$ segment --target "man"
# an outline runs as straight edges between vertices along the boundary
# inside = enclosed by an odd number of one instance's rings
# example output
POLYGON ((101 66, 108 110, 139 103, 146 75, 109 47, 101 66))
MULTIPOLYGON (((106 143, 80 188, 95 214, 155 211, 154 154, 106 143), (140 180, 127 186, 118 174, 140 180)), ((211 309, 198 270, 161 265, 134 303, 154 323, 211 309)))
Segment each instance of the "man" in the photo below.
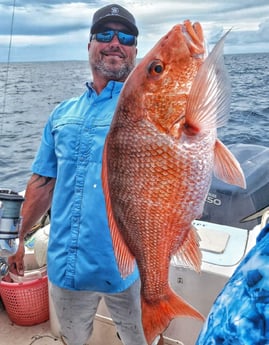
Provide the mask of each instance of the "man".
POLYGON ((26 234, 44 213, 51 207, 51 226, 47 260, 48 276, 52 286, 52 297, 60 324, 63 343, 70 345, 84 345, 92 332, 94 316, 101 298, 103 297, 122 341, 126 345, 147 345, 141 323, 140 296, 140 282, 137 268, 125 279, 121 278, 115 258, 108 226, 101 180, 102 154, 105 138, 108 131, 123 83, 135 65, 138 31, 134 16, 121 6, 113 4, 100 9, 94 14, 93 18, 88 46, 89 58, 93 79, 82 96, 62 102, 52 113, 45 127, 40 146, 32 166, 33 174, 27 186, 22 212, 23 222, 20 235, 20 242, 17 254, 9 259, 11 271, 23 274, 24 238, 26 234))

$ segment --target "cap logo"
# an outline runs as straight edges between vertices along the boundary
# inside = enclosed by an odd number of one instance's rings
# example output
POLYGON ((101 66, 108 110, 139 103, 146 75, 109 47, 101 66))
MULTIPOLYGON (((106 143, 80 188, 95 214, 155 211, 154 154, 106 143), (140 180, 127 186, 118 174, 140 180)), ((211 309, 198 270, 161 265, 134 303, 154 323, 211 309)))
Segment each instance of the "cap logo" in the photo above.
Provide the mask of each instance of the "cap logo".
POLYGON ((118 15, 119 13, 119 8, 117 7, 112 7, 111 10, 111 14, 114 15, 118 15))

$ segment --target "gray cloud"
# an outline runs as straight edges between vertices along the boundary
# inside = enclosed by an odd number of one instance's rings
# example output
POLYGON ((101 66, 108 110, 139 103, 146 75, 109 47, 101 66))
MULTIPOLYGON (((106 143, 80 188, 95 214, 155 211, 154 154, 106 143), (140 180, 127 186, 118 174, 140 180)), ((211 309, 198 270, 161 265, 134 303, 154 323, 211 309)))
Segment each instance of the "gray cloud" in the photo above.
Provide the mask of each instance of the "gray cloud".
MULTIPOLYGON (((156 1, 146 0, 122 0, 116 1, 130 10, 136 16, 140 31, 138 47, 140 56, 144 55, 156 42, 163 35, 174 25, 188 18, 193 21, 201 21, 208 42, 211 47, 228 29, 233 28, 226 39, 225 48, 225 53, 264 52, 269 52, 269 0, 243 0, 236 2, 221 0, 198 0, 187 3, 178 2, 177 0, 156 1)), ((16 5, 13 30, 13 38, 11 59, 15 60, 62 59, 85 59, 89 28, 92 15, 98 8, 111 2, 105 1, 68 1, 16 0, 16 5)), ((11 2, 7 0, 2 0, 0 4, 0 60, 5 62, 10 37, 12 10, 11 2)))

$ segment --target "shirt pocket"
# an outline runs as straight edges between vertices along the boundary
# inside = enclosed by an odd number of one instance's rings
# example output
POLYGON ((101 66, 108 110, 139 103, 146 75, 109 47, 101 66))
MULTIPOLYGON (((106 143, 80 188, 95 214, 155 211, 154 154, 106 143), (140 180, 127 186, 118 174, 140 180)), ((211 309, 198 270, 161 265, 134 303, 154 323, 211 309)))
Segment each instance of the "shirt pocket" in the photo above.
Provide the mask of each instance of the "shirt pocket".
POLYGON ((53 126, 52 133, 54 137, 55 147, 55 151, 58 158, 59 159, 67 160, 76 161, 79 153, 79 149, 81 133, 83 125, 83 120, 75 117, 73 119, 72 117, 67 119, 61 119, 55 120, 53 126))
POLYGON ((91 151, 90 160, 94 162, 101 163, 102 161, 103 151, 106 137, 109 131, 110 126, 110 122, 109 124, 100 124, 92 126, 91 131, 91 151))

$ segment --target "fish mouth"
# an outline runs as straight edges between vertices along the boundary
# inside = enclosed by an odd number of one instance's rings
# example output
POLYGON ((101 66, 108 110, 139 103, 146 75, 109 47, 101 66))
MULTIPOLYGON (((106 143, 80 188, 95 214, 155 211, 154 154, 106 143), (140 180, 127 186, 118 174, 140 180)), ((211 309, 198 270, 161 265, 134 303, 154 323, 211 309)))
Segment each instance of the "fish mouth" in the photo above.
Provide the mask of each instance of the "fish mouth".
POLYGON ((192 24, 189 20, 185 20, 183 25, 181 25, 181 29, 183 36, 184 34, 186 44, 187 44, 189 49, 192 54, 192 57, 194 57, 198 59, 204 59, 208 54, 207 44, 206 44, 201 25, 197 22, 192 24))

